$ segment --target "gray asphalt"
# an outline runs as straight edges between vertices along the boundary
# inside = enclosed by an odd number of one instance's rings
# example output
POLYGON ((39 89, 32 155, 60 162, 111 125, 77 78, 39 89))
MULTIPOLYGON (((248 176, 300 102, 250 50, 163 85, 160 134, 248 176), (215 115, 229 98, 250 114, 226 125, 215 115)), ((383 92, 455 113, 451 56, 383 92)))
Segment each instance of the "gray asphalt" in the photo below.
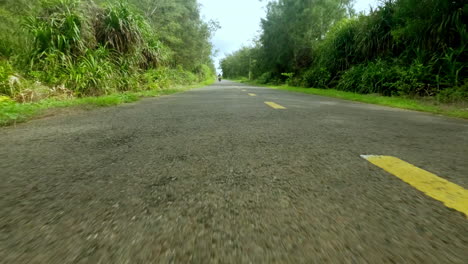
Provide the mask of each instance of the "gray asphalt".
POLYGON ((361 154, 392 155, 445 178, 468 189, 468 121, 434 115, 244 85, 225 81, 219 84, 170 96, 146 99, 137 103, 45 118, 0 130, 0 263, 468 263, 468 221, 465 216, 428 197, 404 182, 361 158, 361 154), (266 105, 264 101, 272 101, 288 108, 280 111, 266 105), (252 98, 247 92, 258 94, 252 98))

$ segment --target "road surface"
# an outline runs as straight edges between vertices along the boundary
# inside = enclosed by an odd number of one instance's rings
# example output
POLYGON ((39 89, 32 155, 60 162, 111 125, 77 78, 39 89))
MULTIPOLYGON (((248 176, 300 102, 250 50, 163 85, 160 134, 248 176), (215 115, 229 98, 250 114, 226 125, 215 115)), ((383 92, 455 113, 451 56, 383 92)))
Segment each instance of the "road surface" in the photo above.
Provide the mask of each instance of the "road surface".
POLYGON ((310 95, 250 86, 224 81, 211 86, 165 97, 145 99, 137 103, 46 118, 0 130, 0 263, 394 263, 468 263, 468 220, 463 213, 448 207, 392 174, 362 158, 361 155, 384 155, 398 158, 468 190, 468 122, 464 120, 310 95))

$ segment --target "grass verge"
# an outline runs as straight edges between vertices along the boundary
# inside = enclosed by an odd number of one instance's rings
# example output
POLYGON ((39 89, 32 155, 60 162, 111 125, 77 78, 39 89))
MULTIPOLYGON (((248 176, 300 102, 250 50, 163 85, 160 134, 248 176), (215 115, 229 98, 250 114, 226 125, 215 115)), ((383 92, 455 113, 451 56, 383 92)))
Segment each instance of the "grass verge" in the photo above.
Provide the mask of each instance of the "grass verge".
POLYGON ((89 110, 99 107, 105 107, 134 102, 145 97, 154 97, 172 94, 206 86, 214 82, 210 80, 197 84, 192 85, 176 86, 169 88, 158 90, 150 90, 144 91, 119 93, 96 97, 92 97, 76 98, 64 100, 54 99, 46 99, 33 103, 18 103, 13 101, 6 97, 0 97, 0 126, 6 126, 24 122, 40 115, 49 109, 53 109, 78 106, 84 109, 89 110))
POLYGON ((398 108, 432 113, 447 116, 468 119, 468 109, 466 104, 463 105, 447 104, 438 103, 435 99, 431 100, 406 98, 400 97, 390 97, 377 95, 361 94, 350 92, 341 91, 333 89, 325 89, 307 88, 293 87, 285 85, 277 86, 279 85, 260 85, 254 82, 250 82, 243 80, 234 80, 236 81, 253 85, 287 91, 331 97, 347 100, 355 101, 398 108))

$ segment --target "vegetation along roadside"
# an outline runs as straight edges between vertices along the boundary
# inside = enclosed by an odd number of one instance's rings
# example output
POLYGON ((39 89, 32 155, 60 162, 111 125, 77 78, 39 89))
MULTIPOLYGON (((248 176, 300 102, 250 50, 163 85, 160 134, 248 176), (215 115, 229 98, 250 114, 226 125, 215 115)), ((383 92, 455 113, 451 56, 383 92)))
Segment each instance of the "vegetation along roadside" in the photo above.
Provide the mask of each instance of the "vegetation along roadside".
POLYGON ((225 79, 246 79, 260 84, 283 85, 281 89, 331 96, 453 116, 467 118, 468 92, 468 34, 466 21, 468 21, 468 3, 464 1, 430 0, 389 0, 381 1, 378 7, 366 13, 357 14, 352 7, 353 1, 343 0, 317 1, 313 0, 279 0, 269 2, 266 16, 261 23, 262 30, 257 40, 251 45, 243 48, 229 55, 220 62, 225 79))
POLYGON ((309 94, 331 97, 347 100, 386 106, 410 110, 425 112, 459 118, 468 119, 468 102, 452 103, 441 103, 434 98, 422 97, 407 97, 407 98, 399 96, 384 96, 376 94, 361 94, 352 92, 342 91, 335 89, 329 89, 307 88, 284 85, 261 84, 253 81, 249 81, 245 78, 240 80, 233 80, 239 82, 264 87, 294 92, 309 94))
POLYGON ((144 90, 137 92, 132 92, 114 93, 109 95, 64 99, 51 98, 29 103, 19 103, 5 96, 0 96, 0 127, 12 125, 26 121, 36 117, 40 117, 44 115, 48 115, 55 110, 67 107, 78 107, 79 109, 90 110, 100 107, 104 107, 113 106, 121 104, 135 102, 142 98, 149 97, 155 97, 164 95, 168 95, 192 89, 206 86, 214 82, 214 80, 207 80, 207 81, 195 84, 187 85, 180 85, 158 90, 144 90))
POLYGON ((213 48, 209 40, 218 27, 217 22, 201 20, 198 0, 174 1, 152 0, 43 0, 36 1, 19 0, 0 0, 0 125, 6 125, 23 121, 44 111, 44 109, 79 105, 92 106, 105 106, 134 101, 143 96, 154 96, 172 93, 214 80, 215 68, 212 60, 213 48))

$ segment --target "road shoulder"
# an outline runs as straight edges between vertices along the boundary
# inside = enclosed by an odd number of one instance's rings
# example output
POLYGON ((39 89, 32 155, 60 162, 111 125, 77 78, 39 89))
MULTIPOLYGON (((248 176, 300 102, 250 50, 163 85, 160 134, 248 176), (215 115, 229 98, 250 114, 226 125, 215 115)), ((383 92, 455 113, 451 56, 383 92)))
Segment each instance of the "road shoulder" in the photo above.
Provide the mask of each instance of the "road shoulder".
POLYGON ((468 101, 458 105, 437 103, 434 101, 428 101, 426 102, 420 99, 414 99, 399 97, 389 97, 377 95, 373 95, 361 94, 330 89, 305 88, 286 86, 288 85, 276 85, 260 84, 253 82, 247 82, 235 80, 237 82, 255 86, 300 93, 337 98, 345 100, 391 107, 396 108, 430 113, 445 116, 464 119, 468 119, 468 101))

